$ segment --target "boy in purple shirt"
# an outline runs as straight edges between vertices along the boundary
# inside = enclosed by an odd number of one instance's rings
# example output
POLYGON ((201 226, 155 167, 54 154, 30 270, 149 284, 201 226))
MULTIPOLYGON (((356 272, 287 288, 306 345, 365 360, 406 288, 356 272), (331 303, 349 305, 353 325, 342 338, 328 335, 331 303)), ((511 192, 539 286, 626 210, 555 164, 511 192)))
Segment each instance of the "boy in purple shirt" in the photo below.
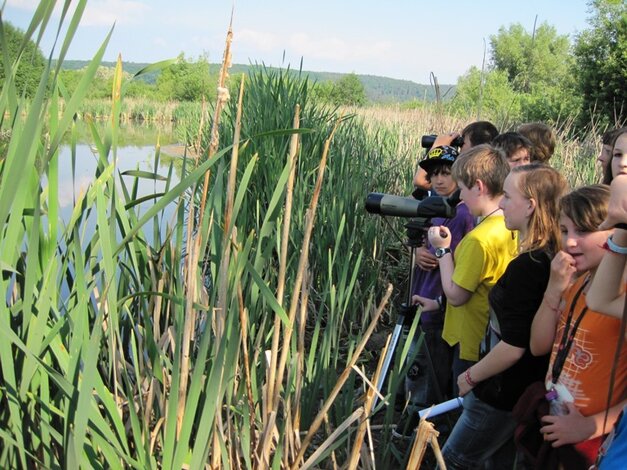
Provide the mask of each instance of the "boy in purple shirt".
MULTIPOLYGON (((417 411, 438 402, 450 393, 451 377, 452 349, 442 338, 445 303, 439 270, 436 262, 431 264, 425 261, 431 257, 420 256, 420 252, 425 250, 436 256, 441 255, 425 240, 425 246, 417 249, 417 264, 414 268, 412 294, 434 299, 440 299, 440 309, 433 311, 422 311, 420 318, 420 325, 424 335, 424 340, 405 379, 405 390, 411 404, 408 413, 397 427, 397 433, 410 436, 417 421, 417 411), (433 365, 436 379, 435 383, 430 371, 429 356, 433 365)), ((457 190, 457 186, 451 175, 451 167, 458 155, 457 149, 447 146, 433 147, 419 164, 425 171, 433 189, 439 196, 449 197, 457 190)), ((474 228, 474 219, 466 205, 462 201, 456 208, 456 215, 453 219, 435 218, 431 220, 432 225, 437 226, 443 225, 448 227, 452 237, 451 250, 453 251, 464 235, 474 228)), ((419 340, 415 337, 409 355, 413 355, 419 340)))

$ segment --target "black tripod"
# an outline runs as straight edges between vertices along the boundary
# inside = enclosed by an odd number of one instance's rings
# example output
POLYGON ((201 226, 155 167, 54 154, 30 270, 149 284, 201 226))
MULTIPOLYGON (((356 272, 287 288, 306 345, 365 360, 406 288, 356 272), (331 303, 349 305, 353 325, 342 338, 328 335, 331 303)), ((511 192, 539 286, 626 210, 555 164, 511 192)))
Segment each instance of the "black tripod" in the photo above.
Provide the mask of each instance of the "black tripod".
MULTIPOLYGON (((430 218, 419 217, 410 220, 405 226, 408 240, 403 243, 410 250, 410 261, 406 301, 399 306, 396 324, 391 339, 390 344, 386 353, 380 375, 376 385, 377 390, 380 394, 386 379, 388 372, 391 363, 402 332, 405 327, 410 327, 414 321, 418 308, 416 305, 412 305, 412 289, 414 281, 415 252, 417 248, 421 247, 425 238, 427 230, 431 225, 430 218)), ((430 377, 434 384, 438 402, 443 402, 443 397, 435 372, 431 356, 427 345, 422 345, 425 349, 430 377)), ((419 325, 417 333, 422 334, 422 330, 419 325)), ((378 395, 374 402, 373 408, 377 405, 378 395)))

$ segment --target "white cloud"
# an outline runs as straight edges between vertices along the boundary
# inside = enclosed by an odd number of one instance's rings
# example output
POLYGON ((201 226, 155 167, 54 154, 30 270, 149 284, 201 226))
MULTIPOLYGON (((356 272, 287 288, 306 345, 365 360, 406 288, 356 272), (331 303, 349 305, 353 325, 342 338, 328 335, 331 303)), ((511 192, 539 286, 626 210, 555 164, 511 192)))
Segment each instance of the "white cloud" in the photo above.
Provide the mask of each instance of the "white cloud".
POLYGON ((141 2, 130 0, 100 0, 88 2, 81 23, 86 26, 111 26, 115 21, 119 24, 123 23, 138 24, 146 20, 146 15, 150 10, 149 6, 141 2))
MULTIPOLYGON (((81 26, 112 26, 114 22, 121 23, 125 23, 138 24, 146 19, 145 17, 150 8, 147 4, 140 1, 132 0, 90 0, 87 4, 83 13, 81 21, 81 26)), ((12 7, 23 10, 34 12, 40 2, 37 0, 8 0, 7 4, 12 7)), ((62 10, 62 2, 58 2, 55 7, 55 14, 58 18, 62 10)), ((73 4, 70 8, 70 16, 74 13, 77 4, 73 4)))
POLYGON ((388 40, 374 41, 369 42, 359 38, 347 40, 336 36, 330 37, 315 37, 306 33, 296 33, 287 36, 266 32, 247 29, 235 34, 234 41, 249 50, 255 50, 266 53, 284 49, 291 54, 317 60, 348 61, 359 61, 365 59, 389 59, 390 55, 395 53, 392 42, 388 40))
POLYGON ((234 41, 251 48, 254 48, 263 52, 274 51, 282 47, 281 42, 281 38, 277 35, 273 33, 245 29, 238 32, 234 31, 234 41))
POLYGON ((329 37, 315 38, 305 33, 298 33, 288 37, 288 47, 300 55, 317 59, 342 60, 358 61, 364 59, 383 59, 388 57, 393 50, 391 42, 387 40, 370 42, 365 42, 360 38, 356 38, 349 41, 336 37, 329 37))

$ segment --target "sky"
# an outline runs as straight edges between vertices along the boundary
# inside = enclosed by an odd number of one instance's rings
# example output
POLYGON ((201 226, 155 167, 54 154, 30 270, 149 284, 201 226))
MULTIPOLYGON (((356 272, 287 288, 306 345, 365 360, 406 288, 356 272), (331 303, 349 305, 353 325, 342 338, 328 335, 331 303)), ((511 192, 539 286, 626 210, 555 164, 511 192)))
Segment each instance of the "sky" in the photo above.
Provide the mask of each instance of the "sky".
MULTIPOLYGON (((519 22, 531 33, 537 15, 537 25, 545 22, 555 27, 558 33, 572 36, 588 27, 589 9, 588 0, 323 0, 305 2, 300 0, 88 0, 79 28, 66 59, 91 59, 113 25, 114 31, 103 60, 114 61, 120 53, 123 61, 150 63, 175 57, 183 53, 187 59, 195 60, 204 55, 212 63, 221 61, 227 31, 233 11, 233 64, 263 63, 269 66, 299 68, 302 60, 302 70, 376 75, 428 84, 432 72, 441 84, 452 84, 473 65, 481 67, 485 48, 489 57, 489 39, 501 28, 519 22)), ((7 0, 1 18, 25 30, 37 5, 38 0, 7 0)), ((39 45, 46 56, 50 55, 53 37, 46 34, 39 45)))

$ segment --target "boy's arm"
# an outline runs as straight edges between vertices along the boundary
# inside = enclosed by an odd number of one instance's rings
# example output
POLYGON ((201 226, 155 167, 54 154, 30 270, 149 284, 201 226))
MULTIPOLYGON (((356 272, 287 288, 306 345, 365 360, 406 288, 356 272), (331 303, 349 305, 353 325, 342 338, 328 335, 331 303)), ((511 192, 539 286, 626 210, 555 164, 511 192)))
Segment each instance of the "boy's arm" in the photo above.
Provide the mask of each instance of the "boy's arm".
MULTIPOLYGON (((446 296, 448 304, 457 307, 463 305, 469 301, 474 292, 462 287, 451 279, 455 270, 455 265, 452 254, 449 252, 440 257, 438 260, 443 291, 446 296)), ((429 241, 434 248, 450 248, 452 241, 452 235, 450 229, 445 226, 434 226, 429 229, 428 236, 429 241)), ((459 256, 463 258, 468 257, 463 253, 470 254, 470 251, 462 249, 461 243, 457 248, 455 257, 459 256)))
POLYGON ((427 174, 425 170, 421 167, 419 165, 414 175, 413 182, 414 186, 422 189, 427 190, 431 189, 431 185, 426 176, 427 174))
POLYGON ((463 305, 469 301, 473 293, 461 287, 454 282, 453 282, 452 278, 455 266, 454 265, 452 253, 447 253, 439 259, 439 265, 443 291, 447 299, 447 303, 457 307, 463 305))

